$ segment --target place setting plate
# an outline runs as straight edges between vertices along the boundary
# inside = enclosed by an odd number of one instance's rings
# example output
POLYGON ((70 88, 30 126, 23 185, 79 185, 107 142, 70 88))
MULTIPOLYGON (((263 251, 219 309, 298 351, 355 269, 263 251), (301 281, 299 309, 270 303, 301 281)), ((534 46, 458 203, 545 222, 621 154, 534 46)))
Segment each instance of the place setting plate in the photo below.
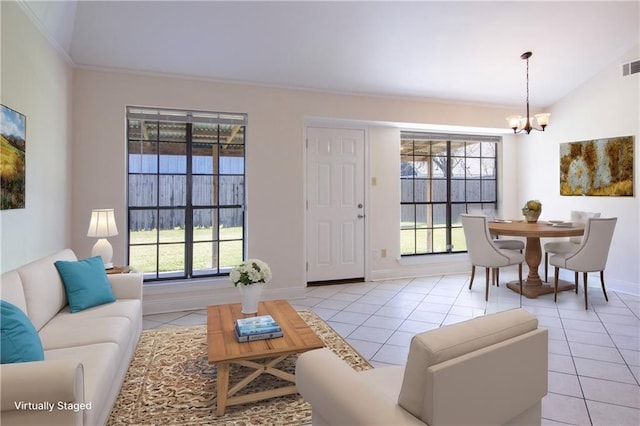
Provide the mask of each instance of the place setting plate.
POLYGON ((570 228, 574 227, 574 224, 571 222, 560 222, 558 223, 553 223, 552 225, 553 227, 566 228, 570 228))

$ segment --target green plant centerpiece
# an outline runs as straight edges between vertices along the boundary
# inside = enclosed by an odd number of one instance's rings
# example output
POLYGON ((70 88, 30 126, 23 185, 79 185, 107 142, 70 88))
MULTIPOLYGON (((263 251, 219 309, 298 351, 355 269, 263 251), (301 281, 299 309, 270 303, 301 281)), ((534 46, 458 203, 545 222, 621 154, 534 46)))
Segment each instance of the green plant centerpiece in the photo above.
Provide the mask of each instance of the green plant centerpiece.
POLYGON ((542 211, 542 203, 538 200, 528 200, 522 209, 522 212, 525 217, 526 221, 530 223, 536 223, 542 211))
POLYGON ((247 314, 255 314, 258 310, 258 305, 263 286, 272 279, 272 274, 268 265, 263 261, 256 259, 249 259, 232 269, 230 273, 230 279, 234 286, 239 287, 242 304, 242 313, 247 314))

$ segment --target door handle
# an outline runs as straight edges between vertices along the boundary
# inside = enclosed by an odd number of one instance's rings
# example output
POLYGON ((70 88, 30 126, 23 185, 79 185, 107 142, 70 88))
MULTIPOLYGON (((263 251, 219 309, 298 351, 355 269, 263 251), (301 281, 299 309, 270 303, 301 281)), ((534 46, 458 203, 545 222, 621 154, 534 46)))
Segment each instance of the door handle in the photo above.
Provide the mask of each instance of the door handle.
POLYGON ((358 214, 357 217, 358 219, 362 219, 366 216, 362 214, 358 214))

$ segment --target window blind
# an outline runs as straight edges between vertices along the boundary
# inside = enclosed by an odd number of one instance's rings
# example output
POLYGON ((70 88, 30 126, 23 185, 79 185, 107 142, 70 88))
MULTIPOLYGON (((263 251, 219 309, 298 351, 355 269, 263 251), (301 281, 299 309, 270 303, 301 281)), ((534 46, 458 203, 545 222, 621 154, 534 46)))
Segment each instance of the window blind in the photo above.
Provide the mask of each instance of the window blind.
POLYGON ((247 125, 248 117, 246 113, 211 112, 207 112, 191 110, 177 110, 157 108, 135 107, 127 107, 127 119, 180 123, 201 123, 218 124, 247 125))
POLYGON ((503 137, 490 135, 482 135, 439 133, 408 131, 401 131, 401 139, 426 140, 462 141, 477 142, 501 142, 503 137))

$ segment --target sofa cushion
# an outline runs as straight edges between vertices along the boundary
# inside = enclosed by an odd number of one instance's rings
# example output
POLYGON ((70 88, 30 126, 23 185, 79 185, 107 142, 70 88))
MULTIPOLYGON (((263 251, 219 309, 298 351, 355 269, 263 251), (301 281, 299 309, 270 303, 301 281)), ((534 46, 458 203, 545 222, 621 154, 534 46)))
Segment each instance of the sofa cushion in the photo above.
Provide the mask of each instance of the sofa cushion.
MULTIPOLYGON (((125 346, 129 340, 131 332, 133 328, 130 320, 123 317, 84 318, 81 320, 60 320, 60 316, 56 316, 53 320, 40 330, 39 334, 41 339, 42 345, 45 351, 53 349, 68 348, 110 342, 125 346)), ((79 314, 73 314, 68 317, 74 317, 79 314)))
POLYGON ((42 258, 32 262, 17 269, 21 279, 27 307, 26 313, 36 329, 39 330, 65 306, 67 305, 67 301, 63 284, 59 274, 53 263, 58 260, 63 260, 72 261, 77 259, 72 250, 65 249, 53 255, 42 258))
POLYGON ((536 329, 538 324, 537 318, 522 309, 515 309, 507 311, 491 314, 425 332, 417 335, 412 338, 401 390, 398 400, 398 404, 418 418, 423 418, 424 400, 426 390, 428 385, 426 371, 429 367, 512 338, 536 329))
POLYGON ((72 313, 79 312, 88 308, 116 301, 114 296, 104 268, 104 264, 99 256, 96 256, 79 261, 56 261, 55 265, 63 281, 68 302, 72 313))
POLYGON ((116 317, 122 317, 127 318, 134 324, 140 321, 141 301, 137 299, 130 299, 128 300, 118 299, 113 303, 105 304, 90 308, 78 313, 71 313, 68 306, 61 310, 52 321, 72 321, 68 324, 76 324, 76 320, 82 320, 95 318, 116 317))
POLYGON ((20 308, 23 312, 28 313, 26 300, 21 278, 17 271, 13 270, 2 274, 0 281, 2 286, 1 289, 1 295, 2 299, 20 308))
POLYGON ((23 362, 40 361, 44 360, 44 351, 38 334, 35 328, 26 315, 19 307, 0 299, 0 321, 1 339, 0 344, 1 360, 1 364, 23 362))

